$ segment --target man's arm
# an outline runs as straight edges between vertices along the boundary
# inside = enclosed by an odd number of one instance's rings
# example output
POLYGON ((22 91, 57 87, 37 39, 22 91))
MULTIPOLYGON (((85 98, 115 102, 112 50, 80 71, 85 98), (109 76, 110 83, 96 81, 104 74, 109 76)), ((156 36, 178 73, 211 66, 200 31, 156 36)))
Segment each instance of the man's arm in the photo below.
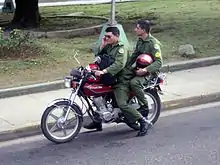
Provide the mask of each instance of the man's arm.
POLYGON ((153 73, 154 73, 160 70, 161 66, 162 68, 163 61, 161 53, 161 51, 160 47, 158 43, 154 43, 152 42, 150 46, 151 46, 151 53, 154 59, 154 62, 151 64, 146 68, 148 72, 153 73))
POLYGON ((107 53, 106 52, 108 45, 104 45, 103 47, 99 46, 101 47, 98 47, 98 51, 96 55, 94 56, 99 56, 105 54, 103 53, 107 53))
POLYGON ((139 52, 138 46, 140 43, 139 39, 136 44, 136 46, 134 52, 131 54, 130 59, 128 63, 129 66, 134 64, 136 60, 136 59, 140 54, 140 50, 139 52))
POLYGON ((127 60, 128 56, 127 55, 127 49, 123 46, 124 47, 120 47, 118 51, 115 53, 117 53, 115 57, 115 62, 111 65, 102 71, 104 71, 104 73, 110 73, 111 75, 115 75, 119 72, 125 67, 127 60))

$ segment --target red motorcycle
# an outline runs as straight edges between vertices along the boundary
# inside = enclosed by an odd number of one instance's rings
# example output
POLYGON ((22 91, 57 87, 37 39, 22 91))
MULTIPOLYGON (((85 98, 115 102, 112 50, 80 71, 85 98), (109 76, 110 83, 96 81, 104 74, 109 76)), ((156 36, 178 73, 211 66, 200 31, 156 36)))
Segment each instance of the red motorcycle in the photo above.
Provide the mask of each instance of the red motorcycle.
MULTIPOLYGON (((48 105, 42 116, 41 121, 41 128, 44 135, 47 139, 55 143, 63 143, 68 142, 75 138, 80 131, 83 124, 83 117, 85 116, 86 112, 90 118, 95 121, 100 120, 105 123, 125 123, 130 127, 135 130, 139 130, 139 123, 129 123, 125 116, 118 107, 113 92, 113 88, 109 85, 107 86, 100 83, 100 77, 95 77, 94 70, 99 70, 99 65, 95 64, 90 64, 86 67, 80 67, 74 71, 72 75, 64 78, 64 84, 66 88, 71 88, 71 93, 69 99, 64 98, 60 98, 53 101, 48 105), (83 104, 80 108, 80 101, 83 104)), ((161 100, 158 94, 162 92, 160 86, 164 81, 165 75, 163 74, 158 75, 160 76, 149 79, 146 77, 146 82, 144 90, 146 96, 148 100, 149 112, 147 119, 148 123, 153 125, 158 119, 160 115, 161 107, 161 100)), ((130 99, 128 100, 128 104, 138 109, 140 106, 134 94, 130 93, 130 99)))

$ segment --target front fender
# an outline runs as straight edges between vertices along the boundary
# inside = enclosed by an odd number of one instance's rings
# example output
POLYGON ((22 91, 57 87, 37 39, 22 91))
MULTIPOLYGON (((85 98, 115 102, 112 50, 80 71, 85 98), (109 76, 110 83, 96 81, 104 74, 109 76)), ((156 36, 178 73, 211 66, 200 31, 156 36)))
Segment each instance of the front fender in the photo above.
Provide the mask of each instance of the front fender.
POLYGON ((58 98, 60 99, 56 99, 51 102, 47 105, 46 109, 57 104, 61 102, 67 102, 73 109, 74 107, 78 109, 77 113, 81 116, 83 116, 82 111, 78 104, 75 103, 75 102, 71 104, 71 100, 64 98, 58 98))
POLYGON ((59 98, 57 99, 56 99, 49 103, 46 108, 50 107, 55 104, 59 102, 64 101, 68 102, 70 104, 71 101, 69 99, 63 98, 59 98))

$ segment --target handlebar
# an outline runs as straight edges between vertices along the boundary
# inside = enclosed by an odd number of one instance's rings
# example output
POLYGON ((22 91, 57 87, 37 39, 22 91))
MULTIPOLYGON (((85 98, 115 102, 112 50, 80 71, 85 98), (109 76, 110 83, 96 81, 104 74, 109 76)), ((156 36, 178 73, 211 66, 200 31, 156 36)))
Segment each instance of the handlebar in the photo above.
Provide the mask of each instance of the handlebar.
POLYGON ((92 76, 96 81, 97 78, 95 74, 95 71, 91 70, 85 73, 87 74, 85 76, 89 78, 90 77, 92 76))
POLYGON ((91 77, 92 75, 95 80, 96 80, 97 76, 96 78, 95 71, 93 70, 91 70, 91 77))
POLYGON ((94 63, 98 63, 98 65, 101 61, 101 58, 98 56, 96 56, 94 60, 94 63))

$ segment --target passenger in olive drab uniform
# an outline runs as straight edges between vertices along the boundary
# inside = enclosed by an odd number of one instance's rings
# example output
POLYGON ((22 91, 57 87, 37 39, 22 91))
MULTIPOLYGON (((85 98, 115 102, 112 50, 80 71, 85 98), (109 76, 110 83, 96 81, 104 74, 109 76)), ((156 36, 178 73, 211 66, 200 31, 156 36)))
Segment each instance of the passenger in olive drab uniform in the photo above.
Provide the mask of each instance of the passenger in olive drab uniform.
POLYGON ((143 90, 143 84, 145 80, 145 76, 148 72, 153 75, 158 73, 162 65, 162 60, 159 41, 153 37, 150 33, 150 22, 146 20, 139 20, 135 29, 138 36, 139 36, 134 53, 131 56, 126 66, 123 70, 123 75, 116 86, 118 86, 115 91, 116 97, 117 102, 120 108, 125 114, 130 123, 136 123, 138 120, 140 124, 140 130, 136 136, 143 136, 147 134, 148 126, 147 122, 145 120, 139 111, 140 110, 145 110, 147 113, 145 117, 148 115, 148 103, 143 90), (153 62, 148 66, 144 68, 136 69, 136 60, 138 56, 144 54, 149 54, 152 56, 153 62), (137 110, 128 105, 127 102, 129 98, 129 93, 131 89, 136 94, 137 98, 143 105, 139 110, 137 110))
POLYGON ((135 29, 135 30, 139 38, 137 42, 136 48, 131 58, 130 65, 131 68, 135 66, 135 62, 134 62, 140 54, 150 54, 153 60, 153 63, 146 67, 141 69, 136 70, 136 75, 135 77, 131 79, 130 84, 132 91, 134 91, 139 101, 143 104, 140 108, 139 111, 146 111, 145 114, 147 118, 148 112, 148 103, 146 97, 144 97, 143 84, 146 80, 144 75, 146 75, 146 73, 150 73, 152 77, 156 76, 159 72, 161 67, 162 67, 162 57, 160 47, 160 42, 150 34, 151 26, 149 21, 145 20, 139 20, 135 29))
MULTIPOLYGON (((101 57, 100 70, 101 71, 96 71, 95 74, 97 76, 106 76, 107 80, 103 83, 107 83, 111 82, 112 83, 107 85, 113 85, 117 82, 114 82, 117 78, 122 76, 122 71, 126 64, 128 59, 128 52, 126 48, 123 43, 119 41, 120 32, 118 28, 116 27, 109 27, 106 29, 106 33, 103 39, 99 49, 98 54, 95 55, 101 57)), ((102 126, 101 122, 93 122, 88 125, 84 126, 84 128, 102 130, 102 126)))

